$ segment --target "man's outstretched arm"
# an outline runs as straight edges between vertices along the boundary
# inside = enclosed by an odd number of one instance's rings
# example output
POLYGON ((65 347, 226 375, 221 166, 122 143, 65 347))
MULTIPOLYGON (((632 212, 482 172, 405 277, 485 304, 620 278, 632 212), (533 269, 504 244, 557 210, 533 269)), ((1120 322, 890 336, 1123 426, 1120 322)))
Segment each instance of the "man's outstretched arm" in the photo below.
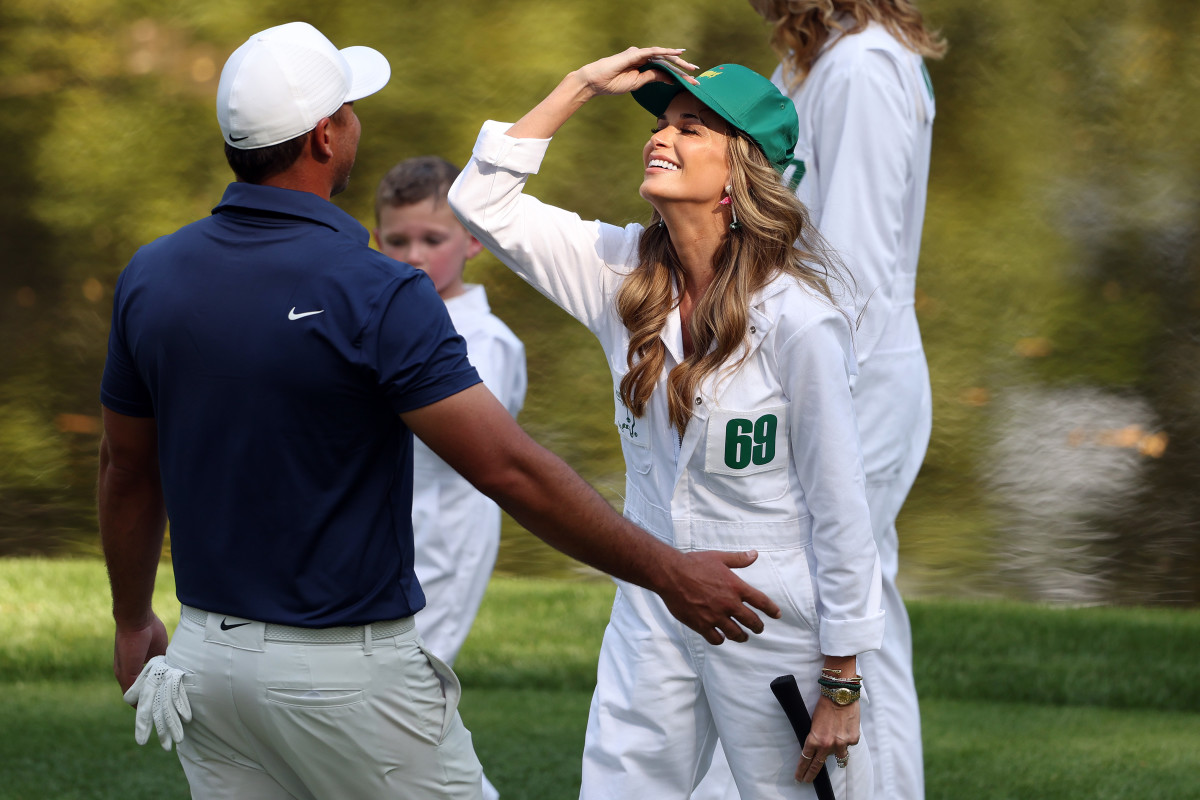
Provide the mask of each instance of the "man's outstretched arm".
POLYGON ((760 634, 764 625, 751 606, 777 619, 780 613, 774 601, 736 576, 730 569, 751 565, 757 553, 679 552, 617 514, 606 501, 562 460, 533 441, 481 383, 439 402, 401 415, 405 423, 438 455, 534 534, 564 553, 609 574, 659 593, 673 615, 715 645, 727 638, 742 642, 748 639, 747 630, 760 634))

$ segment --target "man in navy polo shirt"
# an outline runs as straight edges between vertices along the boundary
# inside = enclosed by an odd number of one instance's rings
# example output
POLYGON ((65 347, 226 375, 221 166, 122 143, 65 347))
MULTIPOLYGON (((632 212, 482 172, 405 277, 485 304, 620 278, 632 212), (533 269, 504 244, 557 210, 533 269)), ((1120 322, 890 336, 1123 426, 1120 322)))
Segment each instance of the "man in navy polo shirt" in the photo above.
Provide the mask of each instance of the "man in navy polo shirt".
POLYGON ((118 281, 101 395, 105 430, 100 452, 99 515, 116 625, 114 671, 128 701, 137 706, 135 737, 144 744, 153 729, 167 750, 175 742, 194 797, 310 798, 329 797, 480 798, 480 766, 456 710, 459 688, 453 672, 425 650, 411 620, 426 602, 412 569, 412 433, 545 541, 597 568, 660 593, 678 618, 714 643, 762 631, 762 622, 747 604, 778 617, 776 604, 730 572, 753 561, 754 553, 679 553, 626 521, 561 461, 531 441, 480 382, 429 278, 369 248, 367 230, 328 201, 348 182, 361 131, 352 103, 383 88, 391 72, 385 57, 368 47, 338 49, 307 23, 290 23, 254 35, 228 58, 218 87, 217 108, 228 160, 237 177, 211 215, 139 250, 118 281), (169 647, 165 628, 150 606, 167 517, 182 618, 169 647))

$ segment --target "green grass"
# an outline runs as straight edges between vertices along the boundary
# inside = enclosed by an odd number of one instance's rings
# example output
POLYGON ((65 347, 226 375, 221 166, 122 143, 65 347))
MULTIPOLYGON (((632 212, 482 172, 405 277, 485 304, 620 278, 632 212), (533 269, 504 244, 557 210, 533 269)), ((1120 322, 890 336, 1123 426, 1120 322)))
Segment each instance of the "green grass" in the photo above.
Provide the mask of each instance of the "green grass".
MULTIPOLYGON (((1059 609, 1011 603, 926 600, 911 603, 925 744, 929 800, 1103 800, 1125 798, 1171 800, 1200 797, 1200 698, 1195 679, 1200 658, 1200 612, 1193 610, 1089 608, 1059 609)), ((178 762, 155 744, 139 749, 132 741, 132 711, 123 704, 111 675, 111 626, 104 568, 96 561, 0 560, 0 800, 56 798, 184 799, 189 795, 178 762)), ((580 757, 597 651, 613 593, 608 581, 531 580, 499 577, 492 582, 479 619, 456 667, 466 689, 461 709, 489 777, 510 800, 565 800, 577 795, 580 757)), ((155 606, 170 628, 178 611, 169 570, 162 570, 155 606)))
POLYGON ((1042 799, 1083 800, 1180 800, 1200 798, 1200 719, 1193 713, 1118 710, 1092 707, 1012 704, 953 700, 922 700, 928 800, 1019 800, 1042 799))
POLYGON ((122 702, 115 680, 109 679, 22 681, 0 684, 5 699, 0 704, 0 798, 7 800, 131 800, 135 798, 184 799, 190 796, 176 756, 163 752, 152 736, 152 746, 138 747, 132 738, 133 722, 132 710, 122 702))
POLYGON ((1200 611, 1134 608, 1056 608, 1001 602, 910 601, 909 605, 914 634, 915 673, 920 696, 1009 703, 1095 706, 1128 709, 1200 712, 1200 611))

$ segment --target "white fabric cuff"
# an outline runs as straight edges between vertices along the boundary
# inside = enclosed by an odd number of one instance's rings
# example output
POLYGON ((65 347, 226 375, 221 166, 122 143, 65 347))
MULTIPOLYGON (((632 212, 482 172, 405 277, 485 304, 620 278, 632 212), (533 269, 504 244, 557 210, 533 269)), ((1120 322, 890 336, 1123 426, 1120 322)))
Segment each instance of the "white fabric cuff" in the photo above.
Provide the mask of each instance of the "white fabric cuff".
POLYGON ((548 148, 551 139, 522 139, 510 137, 506 134, 513 124, 488 120, 481 129, 473 150, 474 157, 480 162, 496 166, 516 173, 527 174, 536 174, 548 148))
POLYGON ((844 656, 857 655, 866 651, 879 649, 883 641, 885 618, 885 612, 881 610, 875 615, 859 619, 845 620, 833 620, 822 618, 820 628, 820 644, 822 653, 831 656, 844 656))

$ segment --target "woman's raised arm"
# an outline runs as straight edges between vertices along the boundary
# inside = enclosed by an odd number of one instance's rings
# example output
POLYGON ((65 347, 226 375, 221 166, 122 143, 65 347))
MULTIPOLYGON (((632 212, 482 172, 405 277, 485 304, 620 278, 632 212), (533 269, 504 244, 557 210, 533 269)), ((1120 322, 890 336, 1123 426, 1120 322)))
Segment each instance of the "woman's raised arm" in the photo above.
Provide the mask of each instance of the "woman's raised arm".
POLYGON ((668 81, 661 70, 641 70, 650 61, 658 61, 670 67, 677 75, 694 83, 695 79, 681 71, 699 69, 679 56, 685 50, 678 48, 649 47, 645 48, 630 47, 625 51, 591 63, 569 73, 551 93, 508 130, 507 135, 516 138, 550 139, 566 120, 589 100, 598 95, 613 95, 631 92, 653 81, 668 81))

